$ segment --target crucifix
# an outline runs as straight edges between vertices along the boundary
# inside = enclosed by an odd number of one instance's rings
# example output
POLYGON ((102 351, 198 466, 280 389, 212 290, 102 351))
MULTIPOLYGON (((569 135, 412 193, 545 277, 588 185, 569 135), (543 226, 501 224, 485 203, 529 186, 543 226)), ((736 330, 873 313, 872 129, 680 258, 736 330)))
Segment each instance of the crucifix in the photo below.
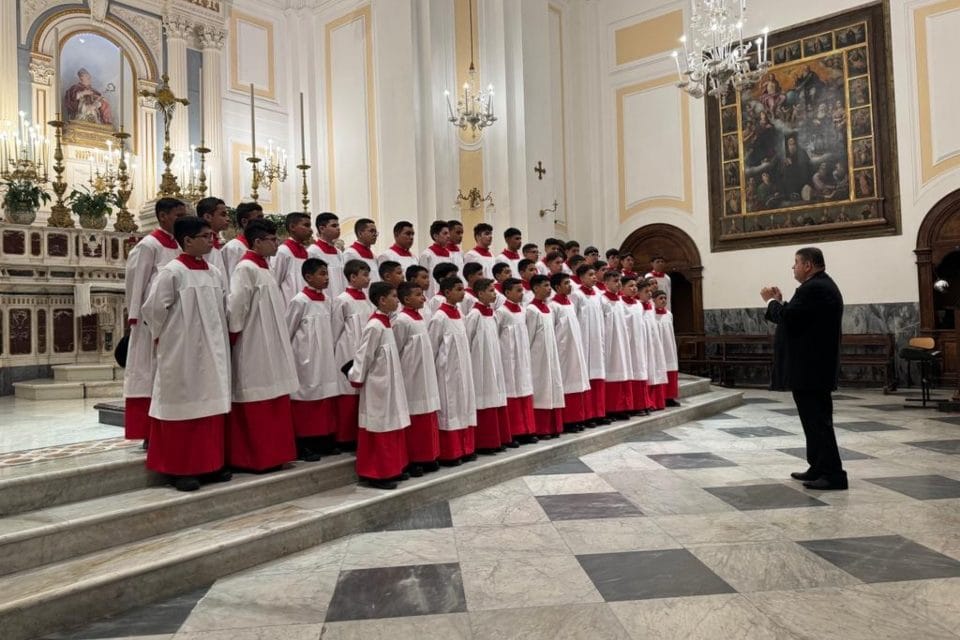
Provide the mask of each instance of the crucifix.
POLYGON ((186 106, 190 103, 187 99, 176 97, 170 88, 168 75, 164 73, 161 77, 161 84, 152 92, 145 90, 138 92, 141 97, 153 99, 161 112, 164 122, 164 146, 162 158, 165 165, 165 171, 163 172, 158 197, 180 197, 180 191, 176 176, 170 171, 174 156, 170 148, 170 127, 175 109, 178 104, 186 106))
POLYGON ((542 162, 538 160, 538 164, 534 167, 534 171, 538 174, 538 180, 542 180, 543 176, 546 172, 546 169, 542 166, 542 162))

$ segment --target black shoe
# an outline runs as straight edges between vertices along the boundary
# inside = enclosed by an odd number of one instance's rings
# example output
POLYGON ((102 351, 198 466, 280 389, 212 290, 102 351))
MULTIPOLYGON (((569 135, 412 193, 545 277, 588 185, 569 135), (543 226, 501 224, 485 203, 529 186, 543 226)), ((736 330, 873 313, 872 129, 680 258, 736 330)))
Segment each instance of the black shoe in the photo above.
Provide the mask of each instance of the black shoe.
POLYGON ((589 420, 582 424, 584 428, 591 429, 596 428, 600 424, 598 421, 594 420, 589 420))
POLYGON ((667 399, 666 402, 666 406, 669 407, 677 407, 681 406, 681 403, 674 399, 667 399))
POLYGON ((848 490, 848 482, 845 476, 831 478, 824 476, 809 482, 804 482, 803 486, 808 489, 823 491, 844 490, 848 490))
POLYGON ((201 484, 198 478, 191 476, 181 476, 173 479, 172 483, 176 490, 186 492, 194 491, 200 488, 201 484))
POLYGON ((424 474, 424 468, 417 464, 412 464, 408 466, 407 471, 410 477, 422 477, 424 474))
POLYGON ((464 462, 470 462, 474 461, 478 459, 477 453, 471 453, 462 457, 461 460, 464 462))
POLYGON ((441 465, 436 461, 432 461, 430 462, 418 463, 418 467, 419 465, 425 473, 432 473, 438 471, 441 465))
POLYGON ((505 444, 505 448, 517 448, 521 445, 519 441, 515 439, 505 444))
POLYGON ((142 450, 147 452, 149 444, 149 440, 145 438, 142 443, 142 450))
POLYGON ((220 470, 200 476, 200 481, 203 483, 217 483, 226 482, 232 479, 232 472, 225 468, 220 470))
POLYGON ((612 423, 613 419, 609 417, 603 417, 597 419, 597 423, 600 425, 608 425, 612 423))
POLYGON ((458 458, 459 459, 445 460, 439 460, 438 463, 439 466, 448 467, 454 467, 459 466, 463 464, 463 460, 458 458))
POLYGON ((803 472, 792 472, 790 475, 793 479, 806 482, 811 481, 817 480, 820 476, 820 474, 808 469, 807 471, 803 472))
POLYGON ((321 455, 309 447, 309 446, 298 444, 297 449, 297 458, 305 462, 315 462, 321 460, 321 455))
POLYGON ((529 434, 527 435, 522 435, 517 437, 517 441, 521 444, 533 444, 538 443, 540 439, 535 435, 529 434))
POLYGON ((498 449, 494 448, 478 448, 477 451, 478 454, 488 456, 492 456, 497 455, 498 449))
POLYGON ((342 452, 355 452, 357 447, 357 442, 337 442, 335 446, 342 452))
POLYGON ((410 474, 406 472, 402 472, 400 475, 395 478, 395 480, 400 481, 404 481, 409 480, 411 476, 410 474))
POLYGON ((397 482, 390 480, 367 478, 362 478, 370 487, 385 490, 393 490, 397 488, 397 482))

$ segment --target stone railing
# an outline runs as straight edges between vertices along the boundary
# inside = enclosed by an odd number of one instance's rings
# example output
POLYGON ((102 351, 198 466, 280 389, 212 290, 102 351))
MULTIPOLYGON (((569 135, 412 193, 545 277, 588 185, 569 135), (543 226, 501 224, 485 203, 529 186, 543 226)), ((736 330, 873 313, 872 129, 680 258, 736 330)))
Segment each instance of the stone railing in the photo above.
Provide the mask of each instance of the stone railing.
POLYGON ((0 283, 21 277, 34 277, 42 274, 48 278, 72 278, 89 276, 95 279, 101 279, 94 272, 123 273, 127 256, 142 235, 100 230, 92 230, 76 228, 67 229, 50 227, 17 225, 2 223, 0 227, 0 283))

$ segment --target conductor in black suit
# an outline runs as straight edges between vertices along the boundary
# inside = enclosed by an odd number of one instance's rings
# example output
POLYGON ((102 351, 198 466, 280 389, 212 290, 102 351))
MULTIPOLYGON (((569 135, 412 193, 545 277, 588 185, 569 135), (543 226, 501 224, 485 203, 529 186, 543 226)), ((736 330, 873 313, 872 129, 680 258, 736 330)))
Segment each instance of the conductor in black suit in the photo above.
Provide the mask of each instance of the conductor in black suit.
POLYGON ((801 248, 796 252, 793 273, 800 285, 789 302, 784 302, 778 287, 764 287, 760 294, 767 304, 766 319, 776 324, 771 390, 792 391, 806 439, 806 450, 809 467, 805 472, 791 473, 792 478, 803 481, 806 488, 821 490, 847 490, 847 476, 843 470, 833 425, 833 410, 831 392, 837 388, 843 300, 837 285, 826 273, 823 252, 817 248, 801 248))

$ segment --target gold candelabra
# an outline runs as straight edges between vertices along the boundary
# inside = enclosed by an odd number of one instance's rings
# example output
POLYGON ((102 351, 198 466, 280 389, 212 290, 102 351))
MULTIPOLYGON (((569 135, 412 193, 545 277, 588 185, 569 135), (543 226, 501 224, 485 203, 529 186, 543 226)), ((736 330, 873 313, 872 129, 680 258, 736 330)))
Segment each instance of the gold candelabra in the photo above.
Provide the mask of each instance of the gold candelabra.
POLYGON ((113 230, 120 232, 132 233, 137 231, 138 227, 132 214, 127 207, 128 202, 132 192, 131 182, 125 157, 126 141, 131 135, 123 131, 121 126, 121 130, 113 135, 118 140, 119 152, 119 159, 117 168, 116 187, 115 195, 117 204, 119 208, 113 230))
POLYGON ((62 228, 73 228, 75 224, 70 214, 70 209, 64 204, 64 195, 68 185, 63 179, 65 167, 63 163, 64 157, 62 147, 62 131, 65 124, 58 112, 56 120, 47 123, 54 128, 55 144, 53 157, 55 162, 53 168, 56 178, 51 184, 57 201, 51 208, 51 215, 48 220, 48 226, 62 228))
POLYGON ((175 108, 179 104, 185 106, 189 105, 189 101, 184 98, 177 98, 170 88, 168 74, 162 74, 160 85, 152 92, 145 90, 139 91, 139 96, 154 99, 159 107, 164 119, 164 147, 162 157, 165 167, 158 192, 158 197, 181 197, 181 192, 176 177, 171 168, 175 156, 170 147, 170 126, 175 108))
POLYGON ((207 191, 206 180, 205 155, 211 151, 202 141, 199 147, 191 147, 192 151, 197 153, 200 158, 198 167, 195 171, 191 168, 184 190, 181 192, 184 200, 195 204, 205 197, 207 191))
POLYGON ((460 202, 467 202, 470 209, 477 209, 484 203, 488 203, 487 207, 495 207, 492 197, 492 192, 488 192, 487 196, 483 196, 477 187, 471 188, 466 196, 462 192, 459 188, 458 193, 455 199, 454 206, 460 206, 460 202))
POLYGON ((312 167, 306 164, 304 160, 303 164, 297 165, 297 169, 301 171, 302 177, 302 187, 301 191, 302 195, 303 213, 309 214, 309 208, 308 206, 310 201, 308 191, 308 184, 307 171, 312 167))
POLYGON ((254 202, 257 202, 259 198, 259 192, 258 190, 261 183, 262 175, 257 165, 261 162, 261 158, 256 157, 256 153, 254 149, 254 154, 246 159, 252 165, 251 188, 251 197, 254 202))

